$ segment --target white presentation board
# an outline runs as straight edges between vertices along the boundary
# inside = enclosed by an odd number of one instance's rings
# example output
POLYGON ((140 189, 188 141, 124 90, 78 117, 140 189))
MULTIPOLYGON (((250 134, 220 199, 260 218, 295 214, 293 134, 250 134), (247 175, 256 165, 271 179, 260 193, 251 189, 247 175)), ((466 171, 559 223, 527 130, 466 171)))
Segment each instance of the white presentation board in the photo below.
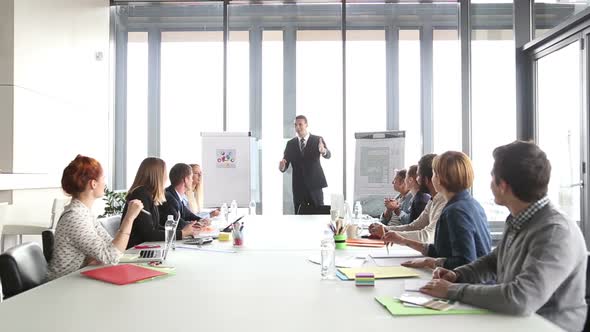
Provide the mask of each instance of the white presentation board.
POLYGON ((404 168, 405 131, 386 131, 382 132, 355 133, 356 142, 355 165, 354 201, 361 201, 363 208, 363 213, 378 216, 383 210, 383 198, 391 196, 394 192, 391 183, 393 179, 395 169, 400 169, 404 168))
POLYGON ((250 133, 222 132, 218 133, 202 133, 202 160, 203 168, 206 172, 203 178, 204 182, 204 207, 219 207, 225 202, 229 206, 232 200, 236 200, 239 207, 248 207, 250 200, 254 199, 259 204, 260 191, 258 145, 256 138, 251 136, 250 133))

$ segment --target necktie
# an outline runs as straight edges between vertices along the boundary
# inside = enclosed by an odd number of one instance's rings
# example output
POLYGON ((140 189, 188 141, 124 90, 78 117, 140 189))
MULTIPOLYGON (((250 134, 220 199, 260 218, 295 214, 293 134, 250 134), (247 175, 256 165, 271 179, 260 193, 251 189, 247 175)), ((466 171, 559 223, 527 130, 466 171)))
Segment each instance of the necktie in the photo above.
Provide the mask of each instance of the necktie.
POLYGON ((300 141, 300 149, 302 153, 305 147, 305 140, 303 137, 300 141))

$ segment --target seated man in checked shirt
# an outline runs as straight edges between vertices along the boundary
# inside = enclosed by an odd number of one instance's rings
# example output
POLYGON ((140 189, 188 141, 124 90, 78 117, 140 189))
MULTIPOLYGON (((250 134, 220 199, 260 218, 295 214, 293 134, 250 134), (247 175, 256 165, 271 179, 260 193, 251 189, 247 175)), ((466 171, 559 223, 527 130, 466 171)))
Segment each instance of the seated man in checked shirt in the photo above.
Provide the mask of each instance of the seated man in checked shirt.
POLYGON ((587 251, 583 236, 576 222, 570 220, 549 201, 547 194, 551 170, 551 165, 545 153, 533 143, 518 141, 496 148, 493 153, 495 161, 493 165, 491 187, 496 203, 507 207, 510 212, 501 242, 491 253, 471 263, 458 267, 451 271, 440 267, 434 270, 432 279, 421 291, 432 296, 451 299, 502 313, 517 315, 529 315, 535 312, 564 329, 570 331, 582 331, 588 308, 585 302, 587 251))

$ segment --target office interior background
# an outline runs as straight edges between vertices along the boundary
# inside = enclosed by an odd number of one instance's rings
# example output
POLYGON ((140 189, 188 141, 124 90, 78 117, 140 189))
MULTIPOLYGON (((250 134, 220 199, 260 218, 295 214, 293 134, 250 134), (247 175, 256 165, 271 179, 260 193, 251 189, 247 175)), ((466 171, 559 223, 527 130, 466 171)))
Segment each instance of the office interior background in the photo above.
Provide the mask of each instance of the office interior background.
POLYGON ((489 187, 493 148, 517 139, 534 140, 547 152, 553 167, 549 196, 570 217, 579 222, 588 242, 590 238, 588 174, 586 168, 590 150, 588 138, 590 1, 474 0, 440 1, 201 1, 5 0, 0 3, 0 157, 0 178, 0 201, 26 207, 40 218, 48 219, 53 197, 62 194, 58 184, 64 166, 79 153, 95 157, 104 165, 110 189, 128 190, 139 164, 146 156, 159 156, 171 164, 200 162, 202 131, 250 131, 260 139, 261 210, 265 214, 292 213, 290 178, 277 171, 286 141, 294 136, 293 119, 298 113, 308 116, 310 131, 323 136, 334 157, 322 162, 329 186, 324 193, 341 193, 352 200, 354 181, 355 132, 394 130, 406 131, 405 165, 415 164, 422 154, 456 149, 471 156, 475 171, 474 197, 483 205, 492 226, 501 229, 508 210, 495 205, 489 187))

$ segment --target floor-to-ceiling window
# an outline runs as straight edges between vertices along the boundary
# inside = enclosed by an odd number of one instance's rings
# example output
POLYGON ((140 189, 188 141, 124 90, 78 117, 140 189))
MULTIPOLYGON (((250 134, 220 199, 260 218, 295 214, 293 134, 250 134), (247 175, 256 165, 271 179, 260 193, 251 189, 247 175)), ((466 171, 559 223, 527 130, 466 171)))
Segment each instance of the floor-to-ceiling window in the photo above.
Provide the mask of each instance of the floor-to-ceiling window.
POLYGON ((497 5, 492 1, 479 0, 472 5, 471 60, 472 117, 472 157, 475 176, 473 191, 473 195, 483 206, 489 220, 497 221, 504 220, 508 214, 507 209, 496 205, 490 187, 491 177, 490 173, 493 165, 493 158, 492 153, 495 147, 509 143, 516 139, 516 108, 515 85, 515 48, 512 25, 512 7, 504 7, 502 19, 494 22, 490 22, 489 12, 497 9, 497 5))
MULTIPOLYGON (((325 203, 330 204, 330 193, 345 194, 350 201, 354 195, 355 143, 354 133, 397 129, 406 131, 405 166, 415 164, 424 152, 462 149, 464 125, 461 111, 461 45, 459 33, 458 2, 406 3, 348 3, 345 9, 339 1, 298 2, 286 4, 270 3, 228 2, 227 21, 223 19, 223 1, 214 1, 200 4, 129 5, 125 22, 138 33, 129 37, 127 72, 128 84, 133 90, 127 92, 128 129, 127 182, 131 182, 138 163, 148 154, 159 154, 170 166, 177 162, 201 162, 200 132, 250 131, 259 138, 263 209, 265 213, 291 213, 290 175, 279 173, 278 166, 286 141, 294 136, 293 120, 298 113, 308 116, 310 132, 323 136, 333 155, 331 159, 321 161, 329 183, 325 191, 325 203), (224 68, 224 46, 227 53, 227 61, 224 68), (154 125, 159 126, 159 132, 151 132, 154 125), (347 37, 343 41, 343 23, 347 37), (224 44, 224 30, 229 32, 224 44), (154 148, 155 137, 160 144, 154 148)), ((489 173, 492 148, 515 138, 514 77, 514 47, 511 29, 511 5, 502 3, 491 5, 474 0, 472 25, 473 157, 476 170, 475 196, 485 205, 490 202, 489 173), (506 137, 488 133, 501 121, 510 134, 506 137)), ((490 204, 487 208, 489 218, 503 218, 504 211, 494 215, 496 207, 490 204)))
POLYGON ((441 153, 450 150, 461 151, 462 147, 462 125, 461 102, 461 75, 460 42, 457 27, 445 29, 435 29, 433 32, 433 130, 434 152, 441 153))
POLYGON ((184 163, 201 162, 201 132, 211 132, 222 131, 223 93, 223 33, 219 31, 163 31, 161 46, 161 99, 160 132, 161 156, 166 162, 169 168, 176 163, 184 163))
POLYGON ((407 165, 416 164, 422 155, 421 104, 421 92, 420 31, 413 29, 399 29, 399 129, 405 131, 405 161, 407 165))
MULTIPOLYGON (((322 160, 322 164, 328 185, 324 190, 324 197, 325 203, 330 204, 330 193, 343 193, 343 147, 342 138, 343 134, 342 109, 342 39, 340 30, 298 30, 297 34, 296 73, 297 82, 296 113, 308 117, 309 131, 313 134, 322 136, 326 145, 330 150, 332 154, 331 158, 322 160)), ((293 127, 293 137, 295 132, 293 127)))
POLYGON ((537 117, 538 144, 546 153, 552 165, 551 179, 549 185, 549 196, 552 201, 573 220, 580 221, 581 157, 581 130, 582 117, 581 106, 582 98, 581 75, 582 75, 580 42, 576 41, 562 49, 543 57, 537 61, 537 117))
POLYGON ((386 76, 384 71, 386 58, 385 30, 347 30, 346 59, 347 72, 346 77, 347 81, 346 108, 347 169, 347 197, 354 197, 355 169, 357 162, 355 133, 364 132, 383 131, 387 129, 386 116, 386 76))
POLYGON ((126 161, 127 159, 126 180, 125 188, 129 188, 133 182, 137 169, 142 160, 148 155, 147 148, 148 131, 147 122, 148 108, 147 110, 148 94, 148 32, 128 32, 127 57, 127 123, 126 130, 127 150, 126 161))

